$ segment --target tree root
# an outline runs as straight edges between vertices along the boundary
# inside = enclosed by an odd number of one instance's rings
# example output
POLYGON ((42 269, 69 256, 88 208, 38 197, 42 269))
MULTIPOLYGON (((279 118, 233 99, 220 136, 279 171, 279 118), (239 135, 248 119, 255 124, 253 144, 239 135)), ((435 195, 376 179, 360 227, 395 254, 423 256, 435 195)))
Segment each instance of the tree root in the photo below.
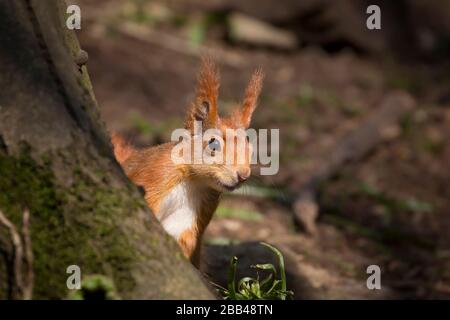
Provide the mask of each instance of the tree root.
POLYGON ((33 258, 30 233, 29 230, 29 210, 25 209, 22 216, 22 232, 23 240, 15 226, 0 210, 0 225, 5 227, 8 231, 10 235, 13 248, 13 274, 14 272, 13 284, 17 289, 13 295, 13 299, 19 299, 28 300, 32 298, 34 277, 33 268, 33 258), (23 262, 25 262, 25 274, 23 274, 23 262))

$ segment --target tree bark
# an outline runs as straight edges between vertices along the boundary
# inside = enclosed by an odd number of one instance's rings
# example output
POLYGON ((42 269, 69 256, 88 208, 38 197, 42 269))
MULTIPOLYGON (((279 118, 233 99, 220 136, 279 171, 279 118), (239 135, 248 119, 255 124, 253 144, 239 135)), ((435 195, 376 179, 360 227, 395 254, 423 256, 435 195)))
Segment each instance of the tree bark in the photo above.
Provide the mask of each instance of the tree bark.
POLYGON ((142 195, 126 177, 114 158, 108 136, 101 121, 86 67, 79 62, 83 54, 74 33, 65 27, 66 2, 58 0, 16 0, 0 2, 0 209, 4 219, 0 219, 0 298, 29 298, 32 287, 32 298, 54 299, 67 298, 69 291, 65 282, 69 276, 66 272, 68 265, 79 265, 83 279, 91 275, 100 275, 114 283, 118 297, 132 299, 205 299, 214 297, 199 274, 184 258, 175 242, 164 231, 145 205, 142 195))

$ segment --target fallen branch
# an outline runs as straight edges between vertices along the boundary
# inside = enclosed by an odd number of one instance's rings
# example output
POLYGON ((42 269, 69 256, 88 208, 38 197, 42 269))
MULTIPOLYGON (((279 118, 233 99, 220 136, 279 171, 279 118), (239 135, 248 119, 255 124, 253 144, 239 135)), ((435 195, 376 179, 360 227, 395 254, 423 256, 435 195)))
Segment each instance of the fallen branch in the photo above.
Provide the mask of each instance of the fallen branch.
POLYGON ((306 232, 313 235, 316 234, 316 222, 319 211, 319 206, 317 202, 317 195, 319 186, 337 174, 345 164, 361 160, 366 155, 381 143, 390 140, 398 135, 399 129, 399 120, 408 112, 414 108, 415 102, 410 95, 403 92, 393 92, 386 97, 377 111, 365 122, 335 145, 327 154, 326 160, 322 166, 311 176, 297 194, 294 201, 293 208, 295 220, 304 228, 306 232))

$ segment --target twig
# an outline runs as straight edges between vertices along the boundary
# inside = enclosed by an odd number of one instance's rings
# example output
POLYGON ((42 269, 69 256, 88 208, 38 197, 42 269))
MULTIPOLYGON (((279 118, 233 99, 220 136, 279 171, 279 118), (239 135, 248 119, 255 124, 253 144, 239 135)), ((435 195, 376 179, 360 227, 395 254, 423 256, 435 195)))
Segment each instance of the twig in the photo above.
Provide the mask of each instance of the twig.
POLYGON ((4 226, 8 229, 11 239, 13 247, 13 252, 14 260, 13 264, 14 282, 18 292, 15 294, 15 298, 22 299, 31 299, 32 295, 34 278, 33 271, 33 260, 31 244, 31 240, 29 232, 29 212, 26 208, 23 214, 23 224, 22 229, 24 237, 23 244, 21 238, 14 224, 5 216, 0 209, 0 225, 4 226), (23 281, 22 268, 22 263, 24 259, 27 267, 26 282, 23 281), (24 258, 23 246, 25 246, 25 256, 24 258))
POLYGON ((30 300, 32 297, 34 280, 33 265, 33 256, 31 238, 30 233, 29 222, 30 214, 28 209, 25 209, 23 215, 23 220, 22 231, 24 242, 25 253, 26 271, 26 280, 23 289, 23 300, 30 300))
POLYGON ((0 224, 4 225, 8 229, 11 239, 13 247, 14 253, 13 271, 14 275, 14 282, 19 291, 18 296, 19 298, 22 293, 23 284, 22 273, 22 266, 23 250, 20 236, 16 229, 14 224, 10 220, 6 218, 2 211, 0 211, 0 224))

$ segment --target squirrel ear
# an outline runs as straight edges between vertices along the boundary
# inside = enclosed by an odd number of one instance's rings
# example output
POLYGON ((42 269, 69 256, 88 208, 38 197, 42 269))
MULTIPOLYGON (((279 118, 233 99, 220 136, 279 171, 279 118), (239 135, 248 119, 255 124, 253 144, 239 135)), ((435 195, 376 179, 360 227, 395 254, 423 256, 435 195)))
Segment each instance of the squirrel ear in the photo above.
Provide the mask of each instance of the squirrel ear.
POLYGON ((241 117, 241 121, 245 128, 249 127, 251 121, 252 115, 257 105, 258 100, 262 87, 263 80, 264 76, 263 72, 261 68, 258 68, 253 74, 247 87, 245 95, 242 106, 241 117))
POLYGON ((194 102, 189 110, 186 122, 186 128, 192 130, 194 126, 195 121, 199 121, 203 122, 203 127, 206 128, 216 127, 218 120, 218 107, 219 75, 217 67, 209 57, 204 57, 202 60, 202 65, 198 75, 196 97, 194 102))

